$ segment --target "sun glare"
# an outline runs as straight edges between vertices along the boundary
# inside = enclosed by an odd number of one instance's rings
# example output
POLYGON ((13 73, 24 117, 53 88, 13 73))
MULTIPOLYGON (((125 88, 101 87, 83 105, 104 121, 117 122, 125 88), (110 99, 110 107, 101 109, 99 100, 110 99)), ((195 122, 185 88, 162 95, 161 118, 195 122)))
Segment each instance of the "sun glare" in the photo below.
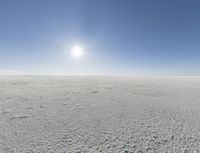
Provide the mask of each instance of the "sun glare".
POLYGON ((71 48, 71 52, 72 56, 76 58, 79 58, 83 55, 84 51, 83 53, 83 48, 80 46, 75 46, 71 48))

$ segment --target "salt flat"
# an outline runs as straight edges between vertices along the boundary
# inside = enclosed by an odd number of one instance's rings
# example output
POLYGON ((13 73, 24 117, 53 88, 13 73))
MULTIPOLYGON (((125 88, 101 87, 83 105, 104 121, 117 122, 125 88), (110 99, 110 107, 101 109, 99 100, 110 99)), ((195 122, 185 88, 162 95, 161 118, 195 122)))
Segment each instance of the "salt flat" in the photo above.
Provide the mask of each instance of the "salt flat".
POLYGON ((22 76, 12 76, 8 77, 2 76, 0 79, 0 153, 80 153, 85 152, 96 153, 100 152, 107 153, 128 153, 130 152, 143 153, 149 152, 154 153, 177 153, 200 152, 200 77, 106 77, 100 76, 86 77, 56 77, 22 76))

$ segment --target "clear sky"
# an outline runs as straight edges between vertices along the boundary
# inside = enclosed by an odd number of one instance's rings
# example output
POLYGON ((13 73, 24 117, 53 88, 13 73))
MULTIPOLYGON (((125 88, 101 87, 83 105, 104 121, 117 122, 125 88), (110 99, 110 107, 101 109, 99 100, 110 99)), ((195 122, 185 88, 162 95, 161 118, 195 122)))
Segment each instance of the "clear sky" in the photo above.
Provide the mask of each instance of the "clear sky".
POLYGON ((158 75, 162 74, 171 75, 200 75, 200 0, 0 0, 0 72, 22 72, 26 74, 126 74, 153 74, 158 75), (84 53, 82 57, 78 59, 72 56, 69 53, 74 44, 83 48, 84 53))

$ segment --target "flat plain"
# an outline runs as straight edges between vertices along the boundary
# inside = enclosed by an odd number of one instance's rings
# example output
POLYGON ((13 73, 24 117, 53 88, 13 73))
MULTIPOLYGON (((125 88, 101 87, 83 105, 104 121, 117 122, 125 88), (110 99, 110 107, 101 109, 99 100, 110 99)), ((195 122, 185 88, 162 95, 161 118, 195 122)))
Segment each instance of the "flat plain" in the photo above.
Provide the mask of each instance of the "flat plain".
POLYGON ((176 77, 145 77, 89 76, 70 76, 66 77, 40 76, 0 76, 0 153, 101 153, 190 153, 200 152, 200 77, 186 77, 182 76, 176 77))

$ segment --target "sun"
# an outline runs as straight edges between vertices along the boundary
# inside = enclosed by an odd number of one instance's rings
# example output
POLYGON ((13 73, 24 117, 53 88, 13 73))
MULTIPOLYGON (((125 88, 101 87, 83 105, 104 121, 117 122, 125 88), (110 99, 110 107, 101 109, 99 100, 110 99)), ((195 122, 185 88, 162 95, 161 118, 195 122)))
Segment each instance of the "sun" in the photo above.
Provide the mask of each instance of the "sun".
POLYGON ((83 53, 84 55, 84 49, 80 46, 76 45, 72 47, 71 50, 71 55, 76 58, 78 58, 82 57, 83 53))

